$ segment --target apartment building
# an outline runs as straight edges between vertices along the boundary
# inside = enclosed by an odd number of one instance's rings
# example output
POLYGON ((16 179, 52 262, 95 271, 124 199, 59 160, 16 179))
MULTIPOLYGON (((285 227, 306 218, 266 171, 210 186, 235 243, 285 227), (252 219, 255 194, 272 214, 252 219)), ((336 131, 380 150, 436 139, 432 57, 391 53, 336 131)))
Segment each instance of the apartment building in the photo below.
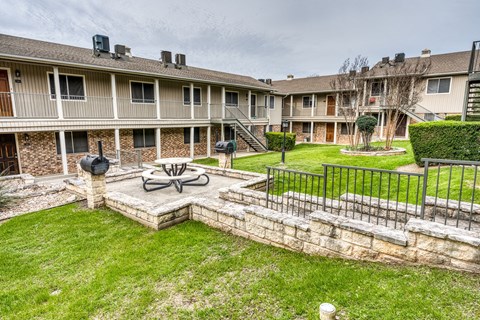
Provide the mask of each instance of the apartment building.
MULTIPOLYGON (((374 116, 379 120, 375 136, 379 139, 383 138, 386 121, 384 100, 387 84, 381 70, 387 65, 393 65, 397 63, 404 63, 414 59, 429 59, 430 67, 424 77, 424 82, 417 84, 422 87, 421 100, 412 110, 407 110, 397 125, 396 136, 400 138, 408 138, 408 124, 416 122, 440 120, 450 114, 461 114, 464 106, 467 81, 469 77, 469 65, 471 58, 471 51, 433 55, 430 50, 425 49, 420 56, 405 59, 404 54, 398 54, 392 59, 386 57, 376 64, 369 70, 365 70, 365 87, 360 89, 363 97, 358 104, 359 114, 369 114, 374 116)), ((286 80, 273 81, 272 85, 278 94, 284 95, 282 117, 290 122, 290 131, 297 134, 297 141, 307 141, 323 143, 348 143, 347 129, 344 117, 339 113, 338 98, 339 93, 332 89, 332 83, 338 75, 327 75, 296 79, 290 74, 286 80)))
POLYGON ((177 54, 173 60, 172 52, 162 51, 160 60, 145 59, 131 55, 131 48, 118 44, 111 51, 108 37, 98 35, 93 37, 92 48, 82 48, 0 34, 0 170, 7 170, 10 174, 27 173, 35 176, 76 173, 76 162, 87 153, 98 153, 96 141, 102 140, 105 154, 115 157, 140 154, 144 163, 162 157, 186 157, 211 156, 216 141, 234 138, 240 140, 239 147, 261 151, 266 149, 262 140, 264 131, 281 123, 281 109, 269 104, 276 97, 271 98, 272 86, 251 77, 192 67, 187 64, 185 55, 177 54))

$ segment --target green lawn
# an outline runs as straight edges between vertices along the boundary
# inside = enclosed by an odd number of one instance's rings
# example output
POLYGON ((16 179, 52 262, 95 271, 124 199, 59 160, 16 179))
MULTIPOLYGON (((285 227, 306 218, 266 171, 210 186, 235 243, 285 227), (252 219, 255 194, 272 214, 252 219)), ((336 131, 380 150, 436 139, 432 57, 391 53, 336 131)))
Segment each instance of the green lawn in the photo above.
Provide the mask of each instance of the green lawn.
POLYGON ((189 222, 158 232, 154 232, 116 213, 106 210, 91 211, 71 205, 14 218, 0 226, 0 319, 151 319, 318 319, 318 307, 321 302, 331 302, 338 308, 342 319, 480 319, 480 276, 420 267, 405 267, 314 257, 264 245, 216 231, 200 223, 189 222))
MULTIPOLYGON (((236 169, 262 173, 266 173, 266 167, 269 166, 320 174, 325 173, 322 164, 331 164, 391 170, 395 170, 401 166, 415 163, 410 141, 396 141, 393 146, 405 148, 408 153, 398 156, 353 156, 341 154, 340 150, 345 146, 333 145, 301 144, 296 146, 294 150, 287 152, 285 166, 280 164, 281 152, 273 152, 234 159, 234 168, 236 169)), ((408 202, 414 204, 421 202, 421 198, 416 191, 422 191, 423 179, 402 177, 398 181, 398 176, 380 175, 366 176, 362 185, 361 172, 356 173, 352 170, 342 172, 341 178, 338 169, 334 174, 335 186, 331 188, 331 180, 328 180, 327 197, 332 198, 337 198, 347 190, 347 176, 349 177, 348 190, 352 193, 361 193, 360 190, 364 190, 364 195, 371 195, 385 199, 397 200, 397 189, 398 191, 398 200, 403 202, 407 199, 406 185, 410 185, 408 196, 408 202), (353 182, 357 173, 356 183, 353 182), (386 186, 390 185, 390 189, 386 186)), ((438 182, 439 186, 438 197, 459 200, 461 169, 453 167, 452 172, 452 179, 449 192, 449 181, 450 167, 441 167, 438 182)), ((473 168, 466 168, 464 174, 464 181, 462 187, 462 201, 471 201, 474 181, 477 189, 474 195, 475 203, 480 203, 480 176, 475 180, 473 168)), ((429 179, 427 195, 432 196, 437 195, 436 184, 437 186, 438 167, 432 167, 429 171, 429 179)), ((195 163, 218 166, 218 159, 196 159, 195 163)), ((284 191, 283 185, 276 185, 277 190, 284 191)), ((315 182, 310 190, 318 190, 315 182)), ((301 191, 297 186, 291 190, 301 191)))
MULTIPOLYGON (((393 170, 400 166, 414 163, 413 153, 409 141, 399 141, 394 143, 394 146, 405 148, 407 149, 407 154, 399 156, 383 156, 379 157, 359 156, 352 156, 340 154, 340 150, 345 146, 333 145, 301 144, 295 146, 294 150, 286 152, 285 168, 316 173, 323 173, 323 163, 346 165, 393 170)), ((279 166, 281 159, 281 152, 270 152, 268 153, 234 159, 234 169, 243 170, 255 172, 266 173, 266 166, 279 166)), ((198 159, 194 162, 209 165, 218 166, 218 160, 206 158, 208 159, 198 159)))

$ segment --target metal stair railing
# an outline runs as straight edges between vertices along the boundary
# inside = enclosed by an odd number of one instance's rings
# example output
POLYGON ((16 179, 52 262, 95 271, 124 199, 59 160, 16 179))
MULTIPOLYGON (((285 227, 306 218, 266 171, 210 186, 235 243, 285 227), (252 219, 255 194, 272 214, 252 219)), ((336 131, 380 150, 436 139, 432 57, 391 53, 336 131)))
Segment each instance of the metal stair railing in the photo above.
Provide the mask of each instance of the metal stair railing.
POLYGON ((432 111, 424 107, 419 104, 416 104, 413 110, 406 110, 408 111, 404 112, 413 118, 421 122, 429 121, 417 115, 416 113, 431 114, 434 116, 433 122, 434 121, 444 120, 445 119, 432 111))
POLYGON ((241 110, 237 108, 226 108, 224 109, 228 112, 228 116, 226 113, 226 119, 230 119, 235 120, 235 123, 251 138, 265 151, 267 150, 266 146, 244 125, 232 111, 232 110, 236 110, 237 112, 243 116, 242 119, 243 120, 251 126, 255 126, 241 110))

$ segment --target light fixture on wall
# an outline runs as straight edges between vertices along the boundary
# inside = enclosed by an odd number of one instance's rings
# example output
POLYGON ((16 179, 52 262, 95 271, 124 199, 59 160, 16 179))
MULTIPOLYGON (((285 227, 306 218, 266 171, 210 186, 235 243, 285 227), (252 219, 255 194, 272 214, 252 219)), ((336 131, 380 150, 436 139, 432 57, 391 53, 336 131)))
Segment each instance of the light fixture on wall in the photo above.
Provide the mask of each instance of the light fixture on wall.
POLYGON ((15 72, 15 77, 20 78, 21 77, 21 73, 19 69, 16 69, 15 72))
POLYGON ((23 137, 24 143, 25 145, 29 145, 30 141, 30 137, 28 133, 25 133, 23 137))

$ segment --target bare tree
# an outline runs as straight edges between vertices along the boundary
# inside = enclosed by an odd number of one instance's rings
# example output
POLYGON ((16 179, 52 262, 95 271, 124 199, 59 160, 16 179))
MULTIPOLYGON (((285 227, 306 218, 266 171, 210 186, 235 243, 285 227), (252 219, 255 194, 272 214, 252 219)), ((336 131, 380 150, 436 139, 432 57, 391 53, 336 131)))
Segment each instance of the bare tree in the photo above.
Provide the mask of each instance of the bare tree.
POLYGON ((366 79, 363 72, 368 65, 368 59, 359 55, 352 62, 350 59, 346 59, 340 68, 336 78, 331 81, 330 85, 333 91, 337 93, 336 103, 338 106, 338 111, 339 115, 343 116, 346 122, 347 132, 350 147, 355 149, 358 144, 358 138, 355 132, 355 122, 359 114, 359 103, 362 101, 363 89, 366 79))
POLYGON ((381 106, 384 110, 386 119, 385 136, 385 149, 390 151, 396 131, 403 117, 407 117, 408 113, 413 111, 416 104, 420 102, 422 93, 424 89, 424 84, 423 77, 428 71, 431 65, 430 58, 420 57, 406 59, 402 61, 390 61, 387 63, 379 63, 374 68, 376 81, 380 80, 383 86, 381 106))

